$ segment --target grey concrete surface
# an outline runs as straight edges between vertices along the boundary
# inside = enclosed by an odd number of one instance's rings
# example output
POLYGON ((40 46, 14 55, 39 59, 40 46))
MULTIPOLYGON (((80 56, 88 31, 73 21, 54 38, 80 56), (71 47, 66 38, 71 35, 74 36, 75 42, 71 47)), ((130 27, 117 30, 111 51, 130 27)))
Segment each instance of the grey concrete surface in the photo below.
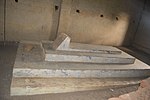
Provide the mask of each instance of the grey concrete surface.
MULTIPOLYGON (((44 51, 45 61, 56 62, 72 62, 88 63, 111 64, 133 64, 135 62, 135 58, 125 53, 115 49, 117 49, 117 48, 110 46, 104 46, 106 47, 99 45, 98 44, 96 48, 78 49, 74 49, 70 48, 71 44, 75 44, 76 43, 71 43, 70 45, 70 39, 66 34, 62 33, 56 38, 56 40, 52 42, 52 44, 48 42, 46 43, 42 43, 43 51, 44 51), (108 50, 106 49, 111 48, 108 50), (98 49, 98 50, 95 49, 99 48, 98 49), (121 53, 116 53, 119 52, 121 53)), ((76 48, 79 46, 82 47, 88 47, 93 45, 83 44, 79 44, 75 46, 77 47, 76 48)))
POLYGON ((108 79, 90 78, 47 78, 23 77, 19 78, 13 77, 11 85, 11 96, 15 96, 30 95, 46 94, 51 93, 64 93, 84 91, 97 90, 104 89, 115 88, 119 87, 117 88, 128 86, 139 85, 139 84, 141 80, 137 78, 124 78, 120 79, 116 78, 112 79, 108 79))
POLYGON ((132 86, 119 88, 99 90, 93 91, 76 92, 68 93, 50 94, 39 95, 27 96, 10 96, 10 88, 12 75, 13 67, 15 60, 15 58, 17 50, 17 45, 11 44, 12 45, 6 44, 4 47, 2 42, 1 44, 0 42, 0 100, 50 100, 48 99, 57 100, 106 100, 111 97, 118 96, 122 94, 130 92, 136 90, 138 86, 132 86))
MULTIPOLYGON (((31 44, 31 43, 20 43, 17 54, 16 59, 14 66, 13 75, 16 77, 41 77, 83 77, 97 77, 95 78, 110 77, 146 77, 150 75, 150 67, 139 60, 136 59, 134 64, 96 64, 74 63, 61 63, 44 61, 44 56, 42 48, 40 45, 40 43, 38 44, 33 43, 32 44, 34 47, 35 48, 28 52, 26 51, 24 51, 24 45, 31 44)), ((101 46, 96 46, 97 48, 97 49, 101 46)), ((80 45, 81 46, 80 44, 76 44, 76 45, 80 45)), ((87 46, 90 47, 90 46, 91 45, 87 46)))
MULTIPOLYGON (((95 4, 89 0, 78 1, 80 0, 73 0, 73 4, 68 0, 63 0, 62 5, 62 13, 61 13, 64 18, 60 19, 60 25, 59 32, 65 32, 67 31, 69 35, 75 39, 72 41, 81 42, 98 44, 113 45, 121 45, 125 43, 129 45, 134 35, 130 33, 134 33, 137 28, 139 20, 144 4, 143 4, 145 0, 140 1, 140 0, 125 1, 125 3, 121 0, 116 2, 112 1, 113 2, 108 2, 105 0, 96 0, 95 4), (99 21, 104 25, 100 29, 99 27, 99 21), (101 9, 98 9, 100 5, 96 2, 102 2, 101 9), (128 12, 123 14, 119 12, 128 12), (107 13, 108 10, 111 13, 107 13), (99 19, 96 22, 95 19, 99 19), (114 29, 113 26, 117 26, 114 29), (73 20, 70 18, 75 18, 73 20), (124 34, 128 32, 129 34, 124 34), (71 24, 69 23, 71 20, 71 24), (128 14, 129 11, 129 16, 128 14)), ((51 39, 52 32, 54 32, 53 39, 57 36, 56 32, 58 23, 58 13, 52 17, 51 13, 55 8, 55 3, 53 3, 49 0, 36 2, 35 0, 7 0, 6 11, 7 11, 6 16, 6 25, 6 35, 8 35, 5 40, 46 40, 51 39), (56 20, 55 20, 52 20, 55 16, 56 20), (44 7, 41 5, 47 5, 44 7), (57 25, 56 26, 55 22, 56 21, 57 25), (46 15, 44 16, 41 15, 46 15)), ((134 90, 136 87, 132 87, 113 89, 116 91, 112 91, 111 89, 96 91, 91 91, 71 93, 61 94, 50 94, 30 96, 22 96, 10 97, 10 86, 12 74, 12 71, 15 59, 16 53, 16 49, 17 45, 8 45, 2 46, 1 44, 0 49, 0 99, 3 100, 21 100, 19 99, 26 100, 49 100, 49 98, 56 100, 60 99, 61 100, 85 100, 91 99, 96 100, 102 99, 106 100, 109 97, 134 90)), ((0 7, 0 18, 1 24, 0 26, 2 34, 0 37, 0 40, 3 40, 4 31, 3 27, 3 16, 4 12, 3 4, 4 0, 0 0, 0 4, 2 4, 0 7), (2 24, 2 29, 1 27, 2 24)), ((144 38, 150 36, 144 30, 144 38)), ((148 16, 150 15, 144 12, 144 16, 148 16)), ((109 68, 105 64, 104 67, 109 68)), ((148 23, 143 25, 149 25, 148 23)), ((147 40, 146 43, 150 43, 147 40)), ((96 70, 97 66, 94 67, 96 70)), ((73 68, 76 69, 76 66, 73 68)), ((146 26, 146 30, 148 29, 146 26)), ((141 44, 142 42, 145 45, 142 40, 141 44)), ((56 63, 55 65, 58 67, 56 63)), ((143 17, 146 18, 148 17, 143 17)), ((148 39, 143 39, 146 40, 148 39)))

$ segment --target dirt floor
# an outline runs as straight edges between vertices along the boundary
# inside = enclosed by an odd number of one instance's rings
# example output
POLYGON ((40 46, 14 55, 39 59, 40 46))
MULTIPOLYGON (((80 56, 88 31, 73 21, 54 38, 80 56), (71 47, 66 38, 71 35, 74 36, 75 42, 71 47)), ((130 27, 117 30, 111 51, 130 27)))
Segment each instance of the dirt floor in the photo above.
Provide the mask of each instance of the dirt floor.
POLYGON ((116 97, 122 94, 123 94, 137 90, 138 86, 132 86, 119 88, 107 89, 91 91, 75 92, 69 93, 51 94, 38 95, 32 96, 10 96, 10 87, 12 75, 12 72, 15 59, 17 48, 18 44, 16 43, 6 43, 4 46, 3 43, 0 43, 0 100, 106 100, 111 97, 116 97))

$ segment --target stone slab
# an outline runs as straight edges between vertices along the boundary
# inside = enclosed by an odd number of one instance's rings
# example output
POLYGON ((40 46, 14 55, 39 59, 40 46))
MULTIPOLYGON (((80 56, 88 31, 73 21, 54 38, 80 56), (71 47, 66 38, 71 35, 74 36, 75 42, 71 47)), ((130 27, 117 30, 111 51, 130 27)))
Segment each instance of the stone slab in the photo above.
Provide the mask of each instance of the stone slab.
MULTIPOLYGON (((85 44, 81 45, 80 43, 70 43, 69 48, 61 50, 58 51, 65 51, 63 52, 67 51, 68 52, 72 51, 76 53, 76 52, 83 53, 93 53, 100 54, 98 53, 103 54, 121 54, 122 53, 121 50, 117 49, 116 48, 111 46, 107 46, 101 45, 102 46, 97 45, 93 45, 85 44)), ((42 41, 42 45, 46 53, 49 53, 53 48, 54 43, 51 41, 42 41)))
POLYGON ((94 90, 110 88, 121 87, 133 85, 136 85, 140 83, 140 79, 106 79, 100 79, 82 78, 78 79, 80 78, 14 78, 12 79, 11 90, 11 94, 12 96, 17 95, 35 95, 39 94, 56 93, 61 93, 70 92, 81 91, 94 90))
MULTIPOLYGON (((14 66, 13 73, 13 77, 75 77, 79 78, 88 77, 94 77, 98 78, 107 77, 146 77, 150 76, 150 66, 149 66, 142 62, 137 59, 136 59, 134 64, 94 64, 76 63, 60 63, 44 61, 43 49, 42 48, 41 43, 32 43, 26 42, 28 43, 23 42, 25 43, 20 43, 18 49, 14 66), (33 49, 30 51, 24 51, 24 45, 27 44, 31 44, 33 45, 33 49)), ((80 44, 73 44, 75 47, 75 45, 78 47, 82 45, 80 44)), ((96 48, 100 48, 100 46, 96 46, 96 48)), ((112 47, 116 50, 118 50, 119 49, 112 47)), ((87 46, 90 47, 94 45, 92 45, 87 46)))
MULTIPOLYGON (((67 62, 84 63, 92 63, 109 64, 113 64, 117 63, 122 64, 133 64, 135 60, 135 58, 128 55, 124 53, 121 53, 121 51, 112 49, 115 48, 110 46, 110 49, 108 49, 103 46, 103 49, 100 45, 101 49, 97 50, 94 48, 83 49, 83 48, 78 49, 74 48, 70 48, 69 45, 67 47, 63 44, 65 43, 68 44, 67 39, 68 37, 67 35, 63 34, 62 34, 57 37, 57 39, 52 43, 44 43, 42 44, 43 48, 43 50, 45 53, 45 61, 56 62, 67 62), (54 46, 58 47, 56 48, 54 50, 54 46), (58 48, 60 50, 57 50, 58 48), (117 54, 119 55, 116 55, 117 54)), ((80 44, 83 45, 85 44, 80 44)))

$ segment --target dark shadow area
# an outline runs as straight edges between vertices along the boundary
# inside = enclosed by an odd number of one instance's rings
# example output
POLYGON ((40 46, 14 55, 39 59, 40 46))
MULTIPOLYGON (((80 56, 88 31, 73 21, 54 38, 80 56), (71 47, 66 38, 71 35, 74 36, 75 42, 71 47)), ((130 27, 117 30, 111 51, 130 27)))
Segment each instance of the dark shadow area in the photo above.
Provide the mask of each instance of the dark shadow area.
POLYGON ((131 18, 129 22, 129 24, 127 32, 124 38, 123 44, 127 44, 129 45, 122 45, 125 46, 132 46, 132 44, 135 38, 135 36, 139 27, 141 20, 143 12, 146 6, 146 4, 148 0, 142 0, 144 1, 140 0, 142 1, 137 0, 142 4, 143 4, 142 10, 139 12, 139 19, 137 20, 138 19, 133 19, 131 18), (135 25, 136 25, 136 27, 134 31, 131 31, 133 27, 130 26, 135 25), (128 43, 129 40, 129 44, 128 43))
POLYGON ((124 51, 138 59, 149 65, 150 65, 150 55, 144 52, 133 47, 117 47, 120 49, 124 51))
POLYGON ((49 40, 53 41, 54 40, 56 39, 58 31, 59 23, 61 10, 61 6, 62 0, 55 0, 54 3, 55 6, 54 7, 55 10, 52 12, 52 20, 53 18, 52 23, 51 30, 50 34, 51 34, 49 38, 49 40))
POLYGON ((18 45, 18 43, 12 42, 14 43, 7 42, 3 43, 5 42, 0 42, 0 100, 9 100, 10 88, 11 84, 12 74, 14 64, 16 56, 17 49, 18 45))
MULTIPOLYGON (((136 33, 140 20, 143 10, 145 6, 146 0, 129 0, 125 1, 121 0, 113 0, 109 1, 105 0, 95 0, 95 2, 89 0, 87 1, 73 0, 73 1, 67 4, 65 4, 70 10, 65 9, 65 8, 66 7, 62 6, 62 10, 60 15, 61 19, 66 19, 59 22, 63 22, 59 25, 61 28, 65 28, 67 29, 62 31, 67 34, 72 38, 72 42, 84 43, 95 44, 109 45, 118 46, 131 46, 134 38, 134 34, 136 33)), ((58 31, 61 32, 60 30, 58 31)))
POLYGON ((16 3, 18 3, 18 0, 15 0, 16 3))

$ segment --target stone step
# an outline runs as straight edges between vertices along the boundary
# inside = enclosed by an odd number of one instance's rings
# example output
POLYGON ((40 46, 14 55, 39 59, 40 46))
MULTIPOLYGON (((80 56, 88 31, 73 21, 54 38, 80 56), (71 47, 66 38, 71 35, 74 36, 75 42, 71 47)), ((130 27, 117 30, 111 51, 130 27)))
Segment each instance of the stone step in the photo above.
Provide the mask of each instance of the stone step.
MULTIPOLYGON (((150 76, 150 66, 149 66, 142 62, 136 59, 134 64, 103 64, 79 63, 66 63, 68 62, 60 63, 54 62, 44 61, 44 56, 42 47, 40 43, 34 44, 36 43, 20 43, 18 49, 14 66, 13 73, 13 77, 74 77, 78 78, 91 77, 95 78, 110 77, 146 77, 150 76), (30 51, 29 51, 25 49, 26 45, 33 45, 33 49, 30 51)), ((81 46, 81 44, 76 44, 77 47, 90 47, 94 45, 86 45, 81 46)), ((112 47, 113 49, 114 50, 119 51, 117 48, 112 47)), ((105 46, 105 48, 110 49, 110 47, 105 46)), ((98 46, 95 46, 95 48, 99 49, 98 48, 98 46)), ((127 54, 122 51, 122 53, 127 54)), ((102 47, 100 46, 99 46, 100 49, 102 47)))
POLYGON ((140 79, 107 79, 85 78, 14 78, 12 79, 11 90, 11 94, 12 96, 17 95, 35 95, 40 94, 55 93, 59 93, 72 92, 81 91, 94 90, 110 88, 121 87, 133 85, 136 85, 140 83, 140 79))

